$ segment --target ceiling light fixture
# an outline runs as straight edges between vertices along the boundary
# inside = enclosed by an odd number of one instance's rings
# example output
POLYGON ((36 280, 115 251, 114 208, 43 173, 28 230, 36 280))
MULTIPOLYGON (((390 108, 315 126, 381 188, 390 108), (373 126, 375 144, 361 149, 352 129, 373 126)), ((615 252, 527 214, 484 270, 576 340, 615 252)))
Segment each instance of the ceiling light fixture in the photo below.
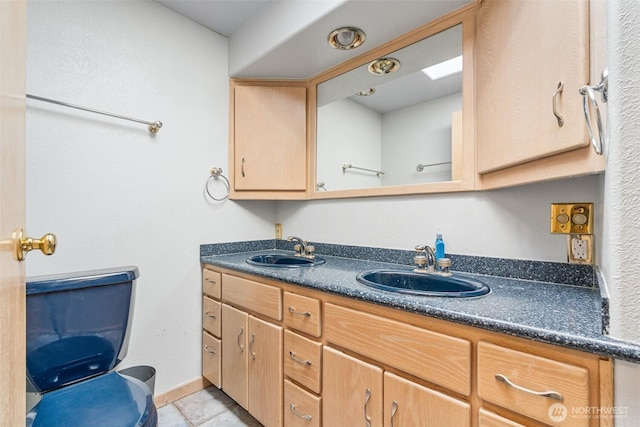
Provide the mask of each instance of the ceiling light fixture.
POLYGON ((355 48, 363 44, 366 39, 366 35, 361 29, 353 27, 342 27, 331 32, 328 36, 327 40, 330 46, 336 49, 343 50, 347 50, 355 48))
POLYGON ((356 93, 357 96, 368 96, 373 95, 376 91, 376 89, 374 88, 369 88, 368 90, 364 90, 356 93))
POLYGON ((420 70, 432 80, 435 80, 452 75, 463 71, 463 57, 459 56, 434 65, 420 70))
POLYGON ((397 59, 393 58, 380 58, 371 62, 368 67, 369 72, 373 74, 382 75, 388 74, 392 73, 396 71, 400 68, 400 63, 397 59))

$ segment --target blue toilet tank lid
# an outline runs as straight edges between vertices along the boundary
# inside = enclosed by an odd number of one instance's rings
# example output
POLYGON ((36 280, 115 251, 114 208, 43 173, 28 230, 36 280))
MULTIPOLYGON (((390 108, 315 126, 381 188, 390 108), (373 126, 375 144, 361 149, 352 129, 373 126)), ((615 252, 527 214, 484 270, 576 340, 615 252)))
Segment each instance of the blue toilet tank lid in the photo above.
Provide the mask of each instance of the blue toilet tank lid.
POLYGON ((133 281, 139 277, 139 272, 137 266, 123 266, 103 269, 48 275, 29 277, 26 280, 26 294, 28 295, 49 292, 70 290, 98 286, 104 286, 133 281))

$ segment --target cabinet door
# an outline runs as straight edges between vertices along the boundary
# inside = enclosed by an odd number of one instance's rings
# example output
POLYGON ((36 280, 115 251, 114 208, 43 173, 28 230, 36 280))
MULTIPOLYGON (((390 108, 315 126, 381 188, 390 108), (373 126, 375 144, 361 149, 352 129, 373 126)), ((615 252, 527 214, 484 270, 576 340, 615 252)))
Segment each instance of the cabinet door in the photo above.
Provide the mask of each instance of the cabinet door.
POLYGON ((385 371, 384 378, 384 412, 385 426, 394 427, 402 426, 433 427, 447 426, 466 427, 471 426, 471 410, 469 404, 441 393, 422 386, 385 371))
POLYGON ((247 314, 223 303, 222 308, 222 386, 223 391, 244 408, 248 410, 248 381, 247 348, 248 316, 247 314))
POLYGON ((478 12, 476 73, 477 71, 477 146, 478 172, 484 173, 587 146, 588 142, 579 89, 589 81, 589 2, 584 0, 549 1, 527 0, 484 0, 478 12), (562 80, 565 89, 556 97, 557 112, 563 116, 564 122, 561 128, 553 112, 553 95, 562 80))
POLYGON ((282 360, 283 336, 282 327, 271 324, 249 315, 248 354, 249 412, 262 424, 267 427, 282 425, 283 391, 283 364, 282 360))
POLYGON ((383 374, 381 369, 328 347, 323 348, 323 426, 360 426, 381 427, 383 423, 382 413, 383 393, 383 374))
POLYGON ((246 86, 236 85, 234 91, 234 189, 239 190, 306 190, 306 87, 268 86, 246 86))

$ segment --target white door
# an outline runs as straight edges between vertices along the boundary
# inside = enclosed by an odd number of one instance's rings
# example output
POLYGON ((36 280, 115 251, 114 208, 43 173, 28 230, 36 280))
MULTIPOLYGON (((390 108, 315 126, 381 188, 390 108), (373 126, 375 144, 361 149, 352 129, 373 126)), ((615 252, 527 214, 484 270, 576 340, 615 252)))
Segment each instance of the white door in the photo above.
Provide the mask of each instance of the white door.
POLYGON ((26 1, 22 0, 0 1, 0 361, 0 388, 3 392, 0 401, 0 426, 17 426, 25 424, 25 265, 15 258, 15 230, 24 228, 25 216, 25 94, 26 76, 25 72, 26 56, 26 1))

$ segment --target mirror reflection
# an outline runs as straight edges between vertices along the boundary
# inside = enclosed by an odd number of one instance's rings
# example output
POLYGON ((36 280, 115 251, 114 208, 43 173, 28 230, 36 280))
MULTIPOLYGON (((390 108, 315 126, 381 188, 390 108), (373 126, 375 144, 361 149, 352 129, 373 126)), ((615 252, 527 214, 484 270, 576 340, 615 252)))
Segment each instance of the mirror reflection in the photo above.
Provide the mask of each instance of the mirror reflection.
POLYGON ((385 56, 377 68, 385 72, 390 60, 396 59, 399 65, 393 73, 373 74, 367 64, 317 85, 316 186, 318 191, 329 191, 461 180, 462 42, 462 25, 460 24, 385 56))

